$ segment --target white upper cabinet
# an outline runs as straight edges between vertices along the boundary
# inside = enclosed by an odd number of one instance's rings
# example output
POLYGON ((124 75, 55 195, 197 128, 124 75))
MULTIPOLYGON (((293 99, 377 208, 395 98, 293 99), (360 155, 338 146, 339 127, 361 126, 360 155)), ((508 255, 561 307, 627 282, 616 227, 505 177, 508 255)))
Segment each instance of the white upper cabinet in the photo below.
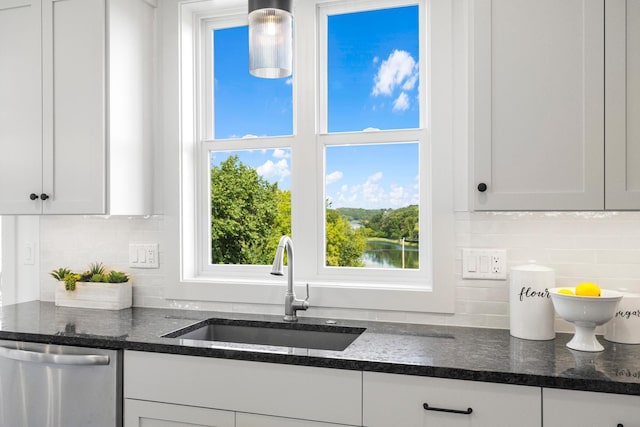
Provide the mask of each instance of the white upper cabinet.
POLYGON ((41 38, 41 0, 0 0, 0 214, 17 212, 26 213, 40 213, 40 205, 29 198, 31 192, 39 198, 42 188, 42 93, 41 38))
POLYGON ((606 107, 605 111, 606 133, 606 198, 605 205, 607 209, 640 209, 640 0, 607 0, 605 17, 606 45, 606 78, 605 91, 606 107))
POLYGON ((473 4, 473 122, 474 168, 473 197, 475 210, 602 210, 604 204, 604 0, 476 0, 473 4))
POLYGON ((66 214, 76 213, 93 214, 106 212, 106 198, 103 190, 106 184, 106 29, 105 0, 69 0, 61 1, 43 0, 43 112, 44 122, 42 167, 43 171, 42 192, 49 197, 43 201, 43 213, 66 214))
MULTIPOLYGON (((145 0, 42 0, 41 8, 36 19, 25 11, 20 16, 24 23, 21 33, 31 29, 26 38, 13 36, 3 39, 0 44, 21 44, 6 56, 3 50, 1 61, 24 58, 18 65, 28 71, 26 56, 37 63, 38 76, 19 70, 0 71, 17 74, 19 88, 6 89, 28 93, 29 97, 19 96, 22 110, 13 110, 13 130, 0 130, 0 161, 14 164, 0 170, 0 214, 115 214, 141 215, 151 213, 153 114, 155 7, 153 2, 145 0), (34 94, 19 87, 36 86, 39 92, 34 94), (19 125, 32 118, 34 125, 19 125)), ((0 101, 3 111, 13 107, 3 96, 0 101)), ((2 86, 13 80, 2 75, 2 86)), ((12 31, 3 25, 1 31, 12 31)), ((10 1, 0 0, 0 6, 10 1)), ((39 8, 39 1, 31 7, 39 8)))

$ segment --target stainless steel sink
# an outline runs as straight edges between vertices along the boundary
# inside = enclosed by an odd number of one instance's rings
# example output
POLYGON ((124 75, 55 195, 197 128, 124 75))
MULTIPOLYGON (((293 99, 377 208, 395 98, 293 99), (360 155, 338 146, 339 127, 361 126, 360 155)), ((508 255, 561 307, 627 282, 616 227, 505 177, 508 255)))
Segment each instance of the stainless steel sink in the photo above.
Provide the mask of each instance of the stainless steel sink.
POLYGON ((251 344, 338 351, 343 351, 357 338, 364 332, 366 328, 359 328, 334 325, 324 325, 289 323, 237 320, 211 318, 172 332, 162 336, 164 337, 197 340, 251 344))

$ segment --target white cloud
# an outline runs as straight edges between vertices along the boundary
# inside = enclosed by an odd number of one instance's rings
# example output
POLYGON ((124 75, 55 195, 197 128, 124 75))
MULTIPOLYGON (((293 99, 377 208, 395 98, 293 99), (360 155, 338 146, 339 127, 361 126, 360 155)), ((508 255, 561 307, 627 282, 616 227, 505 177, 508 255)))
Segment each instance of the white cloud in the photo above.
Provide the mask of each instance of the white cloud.
POLYGON ((367 178, 366 182, 362 186, 362 193, 363 197, 367 203, 375 204, 385 199, 385 192, 383 187, 379 183, 383 176, 382 172, 377 172, 367 178))
POLYGON ((267 160, 264 164, 256 168, 256 172, 262 177, 271 181, 275 180, 280 182, 290 175, 290 169, 288 163, 286 159, 282 159, 275 163, 271 160, 267 160))
POLYGON ((279 159, 290 158, 290 154, 288 150, 284 150, 279 148, 277 148, 273 150, 273 152, 272 156, 275 158, 279 159))
POLYGON ((291 77, 287 79, 285 81, 286 86, 287 85, 292 85, 293 80, 291 77))
POLYGON ((387 59, 382 62, 374 79, 374 86, 371 93, 375 96, 382 95, 391 96, 395 88, 402 87, 405 91, 414 88, 417 81, 418 71, 418 65, 413 57, 407 52, 403 50, 394 50, 387 59))
POLYGON ((405 185, 399 185, 394 183, 388 184, 384 184, 387 179, 382 172, 377 172, 367 177, 364 183, 354 185, 342 184, 339 190, 331 194, 331 199, 335 206, 358 207, 371 209, 378 208, 398 208, 411 205, 415 205, 419 203, 419 187, 417 181, 413 180, 405 185))
POLYGON ((381 180, 383 176, 383 173, 381 172, 376 172, 376 173, 368 177, 367 182, 376 182, 381 180))
POLYGON ((410 205, 414 205, 419 203, 419 195, 417 190, 415 186, 405 187, 392 184, 390 190, 388 194, 388 198, 389 202, 392 207, 401 207, 410 205))
POLYGON ((418 74, 416 69, 416 72, 410 77, 406 80, 402 86, 402 90, 410 91, 410 90, 414 89, 418 79, 418 74))
POLYGON ((327 175, 325 179, 326 185, 329 185, 334 183, 342 179, 343 175, 344 174, 340 171, 336 171, 327 175))
POLYGON ((405 91, 400 93, 400 94, 395 100, 393 104, 393 111, 405 111, 410 108, 410 103, 409 98, 405 91))

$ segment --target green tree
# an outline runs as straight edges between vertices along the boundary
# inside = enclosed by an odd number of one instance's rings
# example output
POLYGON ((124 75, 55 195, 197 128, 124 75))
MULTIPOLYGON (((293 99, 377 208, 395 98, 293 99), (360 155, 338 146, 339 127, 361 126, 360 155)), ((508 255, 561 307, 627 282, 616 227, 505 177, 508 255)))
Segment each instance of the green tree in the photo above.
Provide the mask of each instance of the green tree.
POLYGON ((379 237, 391 239, 396 239, 407 238, 413 240, 418 240, 419 236, 419 207, 416 205, 409 206, 393 210, 390 209, 379 212, 369 218, 365 223, 371 237, 379 237))
POLYGON ((281 196, 277 184, 271 184, 257 174, 256 170, 240 162, 238 156, 231 156, 218 166, 211 167, 211 210, 212 264, 268 264, 272 262, 277 240, 273 243, 273 233, 281 233, 285 228, 280 208, 285 209, 286 202, 278 199, 287 197, 281 196))
POLYGON ((363 266, 362 259, 366 241, 366 237, 363 229, 354 229, 350 224, 348 220, 335 209, 326 209, 326 266, 360 267, 363 266))
POLYGON ((273 260, 273 256, 280 239, 284 235, 292 236, 291 229, 291 194, 290 190, 284 191, 279 190, 276 194, 277 214, 269 237, 268 250, 270 250, 271 259, 270 264, 273 260))

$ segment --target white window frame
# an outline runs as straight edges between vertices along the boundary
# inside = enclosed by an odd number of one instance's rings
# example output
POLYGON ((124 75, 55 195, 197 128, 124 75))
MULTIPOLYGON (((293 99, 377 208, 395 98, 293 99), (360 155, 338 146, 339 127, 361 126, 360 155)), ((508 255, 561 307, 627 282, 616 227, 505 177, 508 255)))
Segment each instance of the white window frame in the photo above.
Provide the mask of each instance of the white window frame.
MULTIPOLYGON (((309 65, 316 63, 317 34, 295 32, 294 59, 294 137, 237 140, 229 150, 263 147, 290 147, 292 157, 301 156, 301 161, 292 162, 292 176, 314 174, 315 191, 300 191, 298 181, 292 179, 292 226, 296 249, 296 285, 311 284, 311 307, 330 307, 452 313, 454 308, 454 253, 452 111, 452 6, 450 0, 418 0, 428 21, 426 27, 439 37, 428 37, 421 31, 420 36, 429 45, 420 49, 421 81, 431 95, 428 100, 422 89, 423 114, 421 124, 434 123, 429 129, 369 132, 349 134, 350 142, 367 144, 389 142, 389 135, 404 135, 401 139, 393 137, 393 142, 420 142, 421 162, 429 166, 421 174, 420 230, 431 229, 431 247, 421 245, 420 271, 383 271, 375 269, 326 268, 320 252, 324 241, 324 227, 305 227, 300 212, 317 224, 321 224, 324 210, 324 191, 323 167, 324 146, 333 144, 345 134, 326 134, 325 105, 316 106, 319 92, 324 91, 325 67, 309 65), (313 152, 300 150, 295 138, 312 134, 316 143, 313 152), (432 71, 428 79, 424 76, 425 69, 432 71), (316 207, 310 212, 305 209, 309 206, 316 207)), ((206 126, 197 114, 204 101, 198 97, 202 83, 202 64, 197 53, 201 47, 198 35, 211 16, 222 17, 246 12, 244 3, 238 7, 231 1, 217 3, 219 10, 211 11, 211 2, 173 0, 173 4, 163 12, 164 35, 173 36, 180 53, 178 61, 165 60, 165 66, 178 65, 178 73, 172 72, 180 83, 177 91, 167 90, 166 99, 175 98, 180 108, 166 110, 179 114, 179 128, 166 127, 175 132, 179 141, 179 162, 175 162, 175 155, 166 157, 167 175, 176 174, 179 184, 173 189, 179 196, 167 213, 170 230, 168 246, 167 256, 176 255, 169 274, 176 280, 169 280, 165 296, 170 299, 272 304, 282 304, 285 280, 268 275, 269 266, 212 266, 228 268, 209 268, 198 255, 205 233, 200 232, 204 224, 198 200, 203 201, 202 168, 208 168, 208 142, 200 143, 199 138, 206 126), (180 19, 172 21, 172 15, 177 13, 180 19)), ((376 9, 416 3, 399 0, 325 1, 299 0, 294 2, 295 28, 313 28, 326 7, 359 7, 363 5, 376 9)))

